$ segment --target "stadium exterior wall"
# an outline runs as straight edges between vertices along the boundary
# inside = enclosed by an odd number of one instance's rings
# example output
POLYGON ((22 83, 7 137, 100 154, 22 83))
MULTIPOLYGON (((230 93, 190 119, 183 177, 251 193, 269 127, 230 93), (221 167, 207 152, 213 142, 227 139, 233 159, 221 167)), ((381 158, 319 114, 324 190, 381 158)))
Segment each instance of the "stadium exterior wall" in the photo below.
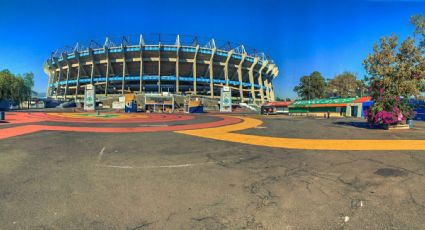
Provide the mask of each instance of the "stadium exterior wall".
POLYGON ((96 86, 96 94, 111 95, 130 93, 156 93, 169 92, 173 94, 194 95, 201 95, 212 98, 219 98, 221 87, 226 86, 232 88, 232 97, 241 102, 248 102, 263 103, 267 101, 274 101, 275 97, 273 85, 273 80, 278 74, 278 67, 262 53, 248 53, 244 46, 217 48, 214 39, 209 40, 205 46, 200 46, 196 40, 190 44, 182 44, 178 34, 174 44, 167 44, 160 41, 156 43, 145 43, 142 35, 140 35, 139 43, 131 45, 124 36, 119 45, 115 45, 107 37, 103 46, 90 44, 87 48, 77 45, 71 50, 57 51, 45 63, 44 69, 48 77, 47 97, 68 99, 75 98, 83 98, 85 85, 92 84, 96 86))

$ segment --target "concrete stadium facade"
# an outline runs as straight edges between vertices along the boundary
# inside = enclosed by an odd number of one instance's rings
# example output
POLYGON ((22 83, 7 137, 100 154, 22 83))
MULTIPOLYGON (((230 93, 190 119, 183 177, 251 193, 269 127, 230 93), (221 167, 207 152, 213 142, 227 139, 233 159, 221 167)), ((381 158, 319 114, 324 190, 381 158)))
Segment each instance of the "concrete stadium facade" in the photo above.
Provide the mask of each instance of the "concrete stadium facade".
POLYGON ((250 102, 259 104, 268 101, 274 101, 275 97, 272 81, 278 76, 278 67, 264 53, 253 51, 249 52, 243 45, 234 46, 229 42, 224 42, 219 46, 214 39, 208 39, 202 46, 198 37, 185 37, 173 34, 172 42, 168 42, 159 35, 153 41, 149 40, 138 34, 136 42, 131 42, 131 37, 121 37, 117 43, 108 38, 101 45, 93 40, 86 46, 78 45, 58 50, 51 55, 44 65, 44 69, 48 77, 47 97, 62 99, 84 98, 84 89, 87 84, 93 84, 96 88, 96 94, 105 96, 129 93, 143 94, 168 92, 179 95, 195 95, 213 98, 219 98, 221 88, 225 86, 232 88, 232 97, 239 102, 250 102))

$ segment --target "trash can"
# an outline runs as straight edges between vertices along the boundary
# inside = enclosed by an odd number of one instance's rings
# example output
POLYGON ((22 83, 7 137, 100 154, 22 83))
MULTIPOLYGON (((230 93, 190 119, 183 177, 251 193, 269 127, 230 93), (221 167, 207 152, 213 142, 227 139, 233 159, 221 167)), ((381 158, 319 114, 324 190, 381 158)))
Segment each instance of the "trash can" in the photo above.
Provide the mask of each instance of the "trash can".
POLYGON ((4 111, 0 111, 0 121, 6 120, 5 119, 5 112, 4 111))
POLYGON ((409 125, 409 128, 413 128, 413 120, 411 119, 407 119, 406 122, 407 125, 409 125))

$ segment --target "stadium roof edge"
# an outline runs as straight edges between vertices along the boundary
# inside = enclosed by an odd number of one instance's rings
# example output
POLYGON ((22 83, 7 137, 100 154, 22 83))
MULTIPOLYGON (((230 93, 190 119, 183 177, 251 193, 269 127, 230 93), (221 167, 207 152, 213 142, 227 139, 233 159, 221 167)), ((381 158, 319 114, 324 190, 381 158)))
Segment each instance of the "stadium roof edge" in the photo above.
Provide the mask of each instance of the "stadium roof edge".
POLYGON ((161 34, 140 34, 138 35, 133 35, 117 37, 105 37, 104 41, 96 40, 90 40, 89 42, 82 44, 79 42, 72 46, 65 46, 52 52, 49 59, 56 57, 61 57, 63 53, 68 54, 83 51, 90 49, 99 49, 117 47, 138 46, 153 45, 176 46, 199 46, 200 48, 215 49, 222 51, 228 51, 233 50, 235 54, 245 54, 252 57, 256 57, 263 61, 268 61, 273 64, 275 62, 267 55, 265 53, 252 48, 249 48, 241 44, 238 44, 222 40, 217 40, 213 38, 206 38, 189 35, 183 35, 175 34, 177 35, 161 34), (173 36, 171 40, 170 36, 173 36))

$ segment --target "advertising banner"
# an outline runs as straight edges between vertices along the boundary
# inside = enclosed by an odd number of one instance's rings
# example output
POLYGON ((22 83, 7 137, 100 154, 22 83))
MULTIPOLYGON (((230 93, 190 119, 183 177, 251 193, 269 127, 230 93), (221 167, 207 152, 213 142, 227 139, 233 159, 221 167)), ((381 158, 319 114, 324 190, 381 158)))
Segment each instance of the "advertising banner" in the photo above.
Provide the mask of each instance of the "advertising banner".
POLYGON ((87 85, 85 90, 84 105, 84 110, 92 111, 95 110, 95 91, 94 86, 90 84, 91 85, 87 85))
POLYGON ((220 112, 232 112, 232 104, 231 89, 228 87, 223 87, 221 90, 220 108, 220 112))

